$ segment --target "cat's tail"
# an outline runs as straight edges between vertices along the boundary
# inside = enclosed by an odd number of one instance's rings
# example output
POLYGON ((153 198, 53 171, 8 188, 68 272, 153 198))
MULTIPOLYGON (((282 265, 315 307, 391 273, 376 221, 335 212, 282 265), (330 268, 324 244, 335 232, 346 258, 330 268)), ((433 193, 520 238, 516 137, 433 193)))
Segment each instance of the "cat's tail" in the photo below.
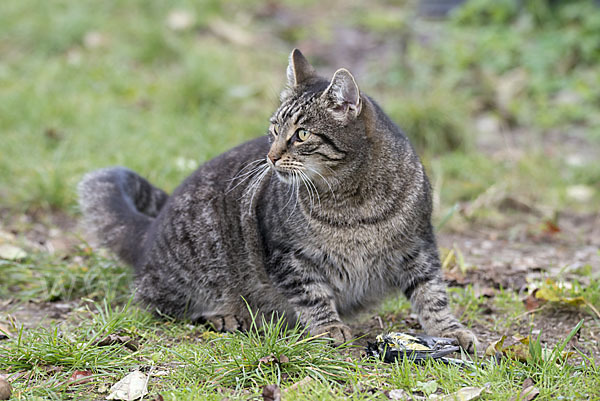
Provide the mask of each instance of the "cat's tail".
POLYGON ((113 167, 94 171, 84 176, 78 186, 79 204, 84 217, 84 225, 91 235, 103 245, 115 252, 122 260, 134 266, 140 261, 143 256, 144 241, 148 230, 152 222, 168 199, 168 195, 131 170, 121 167, 113 167))

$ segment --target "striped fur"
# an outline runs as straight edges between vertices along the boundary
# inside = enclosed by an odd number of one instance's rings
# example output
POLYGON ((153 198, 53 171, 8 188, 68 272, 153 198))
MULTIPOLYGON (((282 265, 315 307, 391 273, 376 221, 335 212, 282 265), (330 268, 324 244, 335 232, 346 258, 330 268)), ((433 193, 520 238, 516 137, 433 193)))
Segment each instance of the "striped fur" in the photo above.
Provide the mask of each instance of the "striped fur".
POLYGON ((337 343, 351 339, 351 333, 343 321, 396 292, 403 292, 410 300, 427 334, 455 336, 464 348, 473 351, 477 338, 462 326, 450 312, 431 221, 431 189, 422 165, 404 134, 369 97, 361 93, 349 72, 340 69, 330 81, 318 76, 297 49, 291 55, 288 70, 289 87, 282 92, 280 108, 273 114, 268 135, 237 147, 201 166, 169 196, 136 174, 123 168, 103 169, 86 176, 79 187, 81 209, 93 234, 135 268, 137 298, 159 313, 211 324, 218 330, 246 329, 249 318, 247 307, 267 315, 284 315, 292 323, 300 320, 314 334, 327 332, 337 343))

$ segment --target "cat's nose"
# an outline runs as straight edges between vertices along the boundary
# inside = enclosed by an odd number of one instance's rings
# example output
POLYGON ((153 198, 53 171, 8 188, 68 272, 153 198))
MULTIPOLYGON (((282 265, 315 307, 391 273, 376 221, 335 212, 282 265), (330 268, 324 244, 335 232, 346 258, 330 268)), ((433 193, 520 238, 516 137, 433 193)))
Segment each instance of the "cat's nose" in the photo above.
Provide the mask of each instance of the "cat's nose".
POLYGON ((277 161, 281 159, 281 156, 279 155, 274 155, 270 153, 269 153, 267 157, 271 162, 274 165, 277 161))

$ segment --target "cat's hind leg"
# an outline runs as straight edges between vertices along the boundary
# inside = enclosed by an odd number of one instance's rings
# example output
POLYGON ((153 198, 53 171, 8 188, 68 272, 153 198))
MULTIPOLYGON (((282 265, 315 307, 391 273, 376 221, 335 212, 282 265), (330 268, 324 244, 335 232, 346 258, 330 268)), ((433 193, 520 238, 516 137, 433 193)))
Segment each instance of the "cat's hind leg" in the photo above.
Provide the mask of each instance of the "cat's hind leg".
POLYGON ((249 322, 247 318, 243 316, 239 316, 234 314, 230 314, 226 315, 215 315, 204 319, 205 323, 209 325, 213 329, 218 332, 225 332, 244 331, 248 330, 249 326, 249 322))

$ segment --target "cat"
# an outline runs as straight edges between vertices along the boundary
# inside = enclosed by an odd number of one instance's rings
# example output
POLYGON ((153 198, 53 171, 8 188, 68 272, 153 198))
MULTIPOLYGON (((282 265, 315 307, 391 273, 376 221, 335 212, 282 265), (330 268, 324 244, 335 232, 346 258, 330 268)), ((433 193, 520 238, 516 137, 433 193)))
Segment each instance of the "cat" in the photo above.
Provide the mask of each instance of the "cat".
POLYGON ((238 146, 199 167, 169 196, 132 171, 122 167, 101 169, 87 174, 78 185, 81 212, 92 234, 135 269, 136 298, 159 314, 209 324, 218 331, 247 330, 252 319, 248 309, 267 315, 285 316, 290 323, 300 323, 314 335, 325 334, 337 344, 352 340, 352 333, 341 318, 355 315, 390 295, 402 291, 409 300, 427 334, 455 337, 463 348, 472 353, 477 345, 477 337, 452 315, 441 273, 439 256, 431 223, 431 189, 424 168, 406 136, 370 97, 360 91, 352 74, 344 68, 337 70, 331 80, 320 77, 299 50, 294 49, 289 58, 286 87, 281 94, 281 103, 271 118, 268 134, 238 146))

